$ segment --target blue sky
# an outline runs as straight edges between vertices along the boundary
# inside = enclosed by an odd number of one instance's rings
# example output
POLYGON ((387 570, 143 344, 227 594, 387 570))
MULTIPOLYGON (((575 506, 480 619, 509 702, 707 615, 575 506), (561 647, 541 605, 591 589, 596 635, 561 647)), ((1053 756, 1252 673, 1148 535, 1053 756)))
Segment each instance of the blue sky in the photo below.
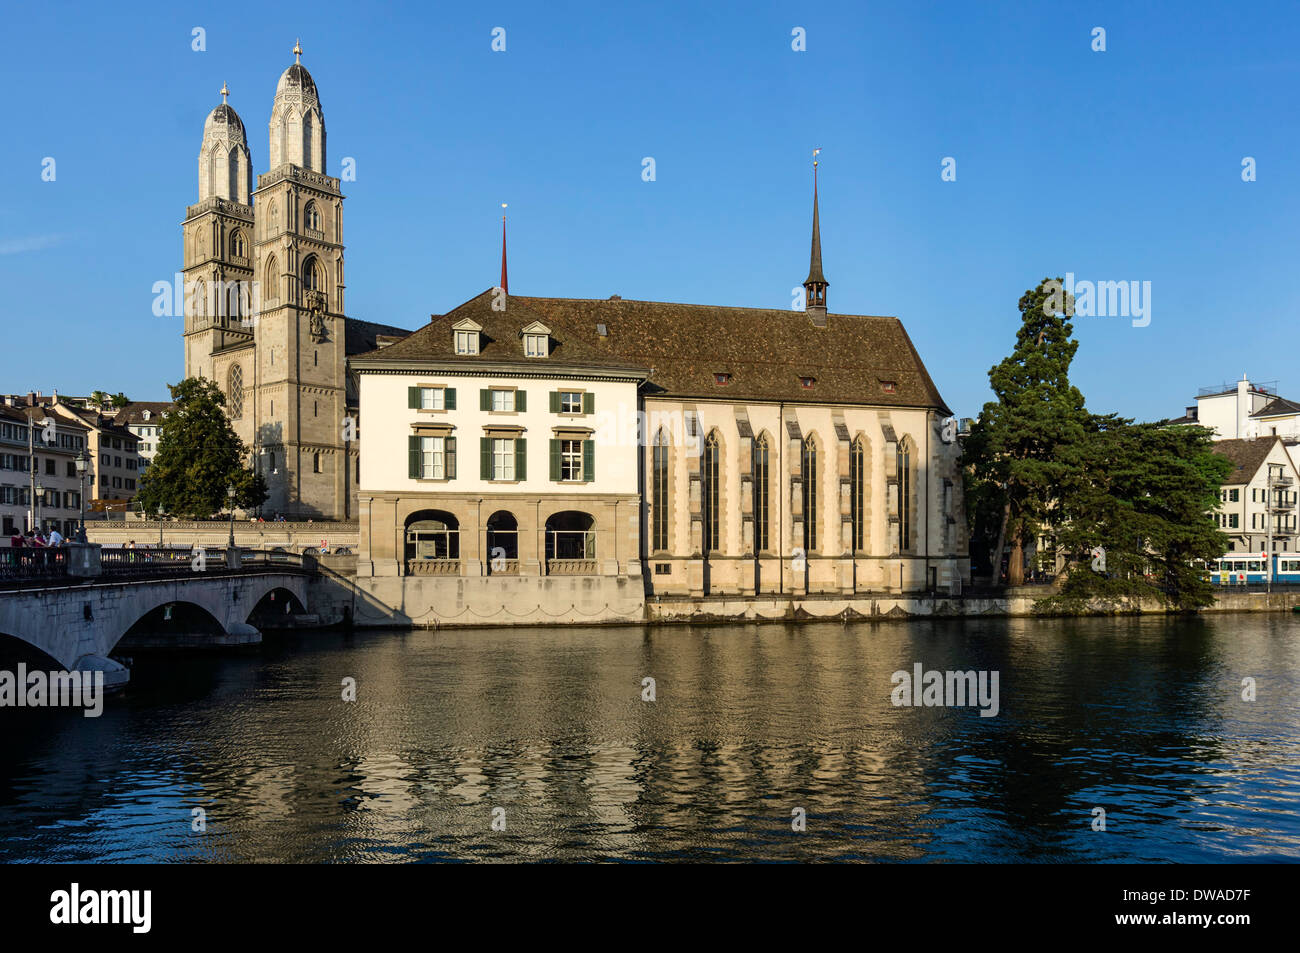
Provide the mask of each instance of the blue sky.
POLYGON ((1077 318, 1074 376, 1093 410, 1150 419, 1178 415, 1200 386, 1250 375, 1300 399, 1300 376, 1293 369, 1298 290, 1290 285, 1300 243, 1299 16, 1295 3, 577 4, 368 5, 312 3, 310 16, 234 1, 180 13, 176 5, 11 4, 0 41, 6 132, 0 154, 1 391, 124 391, 134 399, 162 399, 183 370, 179 319, 153 316, 151 286, 179 269, 184 206, 197 200, 197 156, 203 124, 224 80, 249 133, 255 173, 266 171, 268 110, 296 37, 322 94, 331 175, 353 156, 358 179, 344 184, 349 315, 413 328, 497 282, 500 202, 510 202, 510 285, 515 294, 636 298, 785 308, 807 270, 812 148, 822 147, 821 222, 831 311, 901 316, 948 404, 973 417, 988 397, 987 370, 1013 346, 1019 294, 1045 276, 1073 272, 1079 279, 1151 281, 1151 324, 1135 329, 1128 318, 1077 318), (941 182, 941 160, 956 158, 957 181, 941 182), (1256 158, 1257 182, 1241 181, 1244 156, 1256 158), (506 52, 491 51, 491 30, 506 28, 506 52), (43 157, 56 158, 57 180, 41 181, 43 157), (807 51, 791 50, 792 28, 806 29, 807 51), (655 157, 656 181, 642 181, 642 157, 655 157), (1090 49, 1095 26, 1106 29, 1106 52, 1090 49), (193 27, 206 30, 206 51, 191 50, 193 27))

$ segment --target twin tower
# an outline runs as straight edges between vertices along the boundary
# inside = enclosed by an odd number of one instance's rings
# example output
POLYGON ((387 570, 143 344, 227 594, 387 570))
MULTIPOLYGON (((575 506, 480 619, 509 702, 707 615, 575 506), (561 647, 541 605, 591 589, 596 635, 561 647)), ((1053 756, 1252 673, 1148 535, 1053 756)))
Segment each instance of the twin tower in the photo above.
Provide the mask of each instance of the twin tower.
POLYGON ((253 181, 251 156, 243 122, 227 101, 228 88, 221 88, 222 102, 207 116, 199 157, 198 203, 187 207, 184 225, 184 274, 187 287, 184 341, 185 376, 213 379, 225 394, 227 414, 268 484, 270 495, 262 510, 264 515, 323 519, 355 519, 357 470, 356 407, 348 392, 346 364, 350 323, 344 316, 344 247, 340 180, 326 174, 326 133, 319 93, 295 43, 295 61, 279 76, 269 122, 269 170, 253 181))

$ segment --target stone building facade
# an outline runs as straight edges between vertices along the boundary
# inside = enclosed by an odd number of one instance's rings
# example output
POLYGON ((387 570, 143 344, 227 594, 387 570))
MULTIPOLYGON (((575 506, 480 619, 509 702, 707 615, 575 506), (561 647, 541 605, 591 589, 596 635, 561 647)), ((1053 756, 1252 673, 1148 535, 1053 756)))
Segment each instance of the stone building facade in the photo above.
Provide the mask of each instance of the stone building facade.
POLYGON ((325 128, 319 90, 294 49, 296 61, 280 76, 272 105, 269 132, 270 170, 254 179, 244 123, 224 98, 206 119, 200 152, 198 202, 188 207, 183 227, 185 307, 184 374, 214 380, 225 394, 227 414, 268 484, 269 496, 263 512, 328 519, 355 519, 359 424, 356 394, 348 387, 347 355, 372 350, 381 334, 405 335, 405 330, 346 318, 342 192, 340 179, 327 174, 325 128))

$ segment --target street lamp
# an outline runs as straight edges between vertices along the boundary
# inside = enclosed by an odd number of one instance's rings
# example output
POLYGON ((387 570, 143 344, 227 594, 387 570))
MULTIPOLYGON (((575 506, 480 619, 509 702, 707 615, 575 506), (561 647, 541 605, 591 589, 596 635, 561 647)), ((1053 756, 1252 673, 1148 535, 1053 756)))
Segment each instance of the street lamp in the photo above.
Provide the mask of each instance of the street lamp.
POLYGON ((235 541, 233 533, 234 513, 234 506, 236 490, 233 484, 228 486, 226 491, 229 502, 230 518, 230 524, 228 544, 228 548, 233 551, 235 547, 235 541))
POLYGON ((34 508, 35 530, 39 533, 41 529, 41 514, 40 510, 45 490, 44 486, 41 482, 37 482, 35 487, 36 495, 36 499, 34 502, 34 508))
POLYGON ((85 500, 86 478, 90 463, 89 453, 84 449, 75 458, 75 467, 80 483, 80 524, 75 540, 80 543, 86 543, 87 539, 85 527, 85 500))
POLYGON ((159 548, 162 549, 164 545, 163 536, 163 512, 161 508, 161 503, 159 503, 156 514, 156 517, 159 523, 159 548))

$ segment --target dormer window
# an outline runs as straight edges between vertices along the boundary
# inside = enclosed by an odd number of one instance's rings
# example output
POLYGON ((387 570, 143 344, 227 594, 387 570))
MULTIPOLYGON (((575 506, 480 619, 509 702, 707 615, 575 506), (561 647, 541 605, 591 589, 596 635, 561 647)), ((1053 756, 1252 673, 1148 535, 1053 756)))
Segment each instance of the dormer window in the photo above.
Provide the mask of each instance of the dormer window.
POLYGON ((478 342, 478 332, 466 330, 457 330, 455 333, 455 353, 460 354, 470 355, 479 353, 478 342))
POLYGON ((815 378, 810 376, 804 376, 800 378, 801 384, 803 388, 812 388, 815 383, 815 378))
POLYGON ((715 385, 724 386, 730 383, 732 374, 723 372, 714 373, 715 385))
POLYGON ((455 353, 459 355, 478 355, 480 350, 482 326, 473 320, 468 318, 453 324, 454 344, 455 353))
POLYGON ((524 350, 527 357, 532 358, 544 358, 549 356, 549 348, 551 329, 540 322, 534 322, 522 329, 521 334, 524 341, 524 350))
POLYGON ((881 385, 882 391, 887 394, 892 394, 896 392, 896 382, 891 380, 881 380, 881 385))

